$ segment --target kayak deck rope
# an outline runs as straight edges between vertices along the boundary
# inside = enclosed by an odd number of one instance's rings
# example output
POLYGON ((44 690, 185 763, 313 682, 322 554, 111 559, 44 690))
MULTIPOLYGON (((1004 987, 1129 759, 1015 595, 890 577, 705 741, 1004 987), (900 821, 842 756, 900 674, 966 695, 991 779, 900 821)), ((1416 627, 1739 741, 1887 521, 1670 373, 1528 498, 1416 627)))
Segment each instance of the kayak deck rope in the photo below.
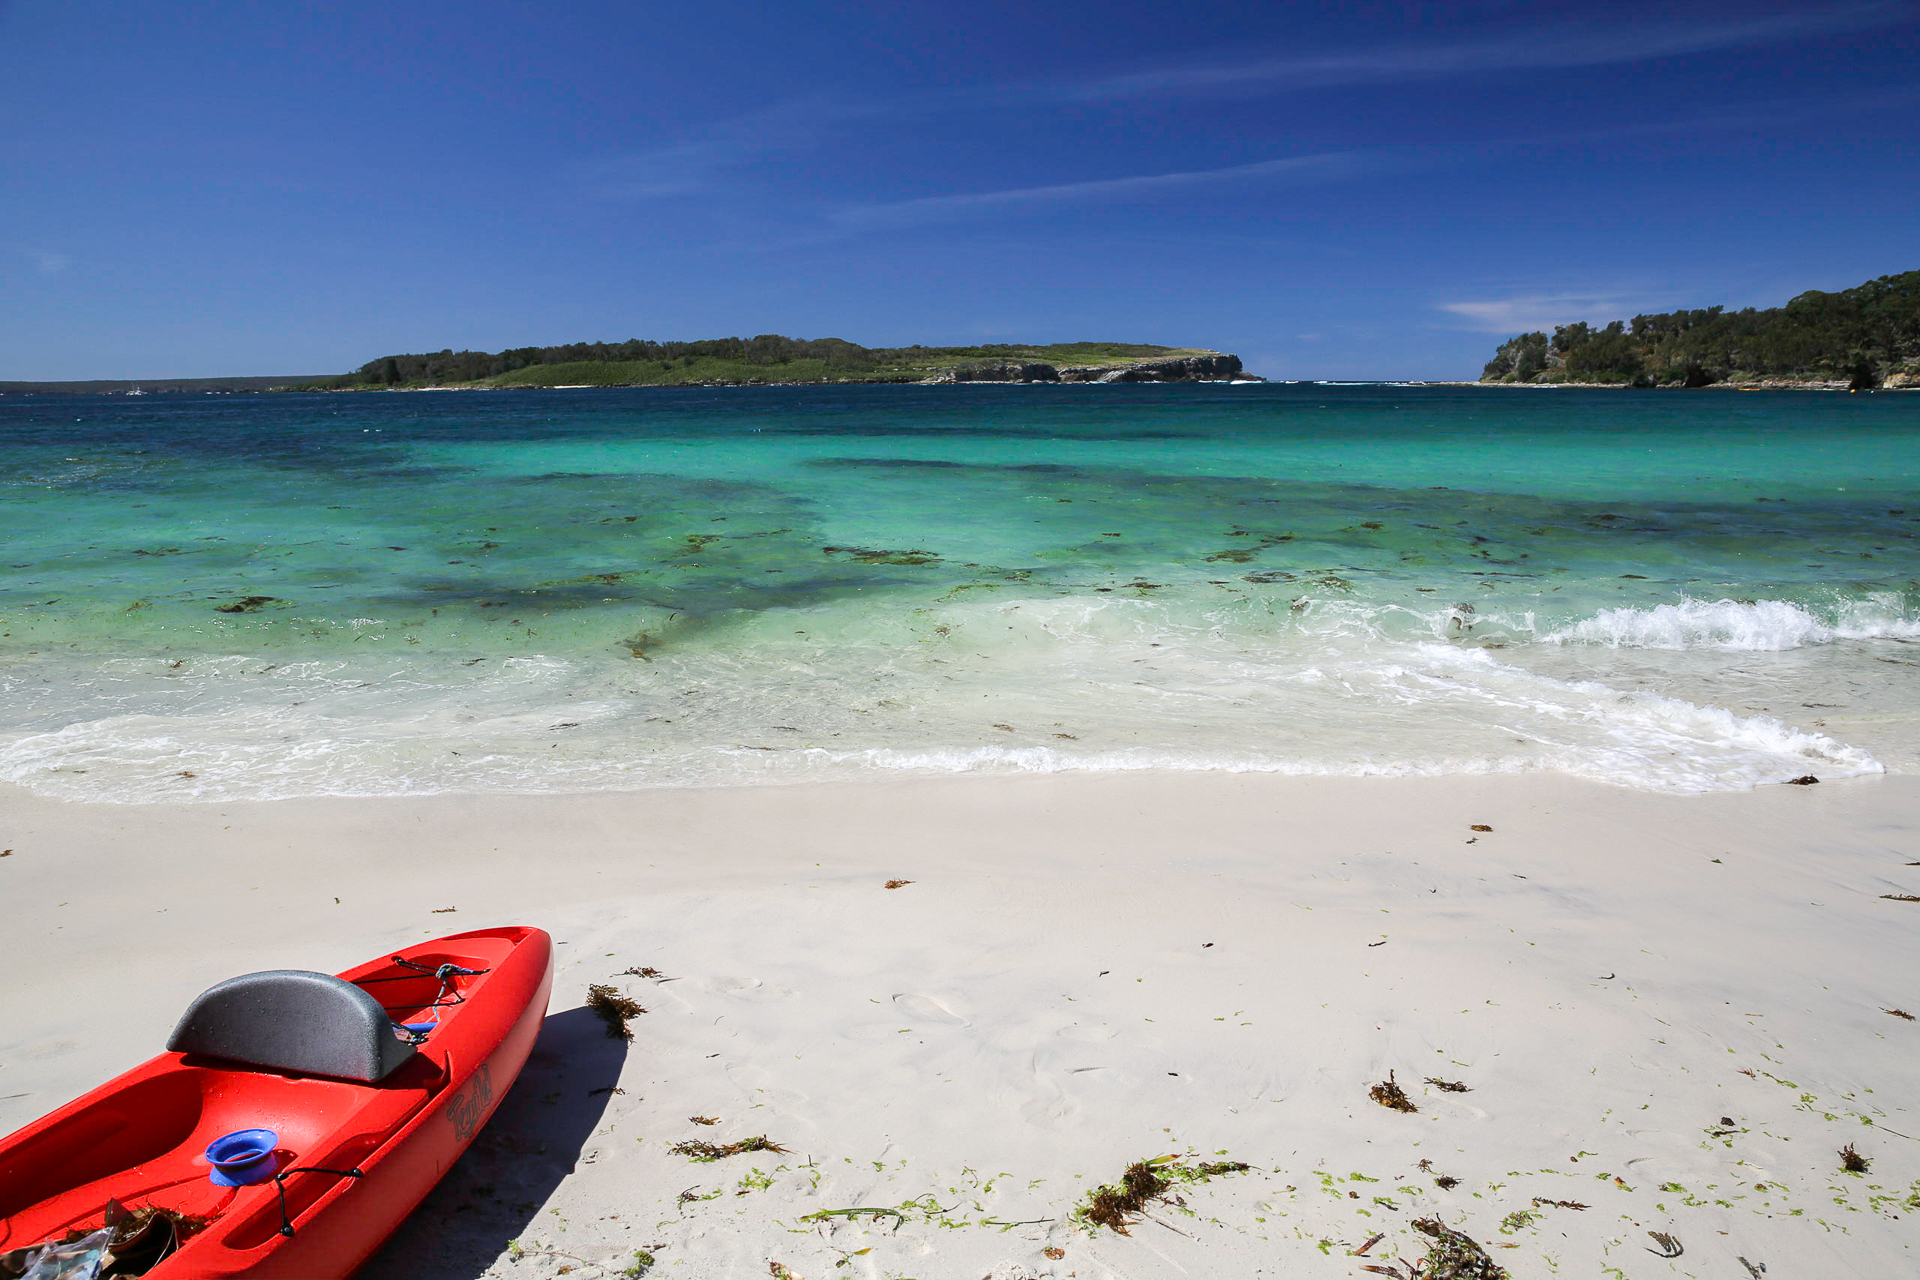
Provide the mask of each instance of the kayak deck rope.
POLYGON ((433 969, 396 955, 389 958, 392 963, 415 972, 385 977, 360 979, 355 983, 362 986, 386 982, 417 980, 418 976, 432 976, 440 982, 440 989, 431 1002, 424 1005, 382 1006, 387 1012, 392 1013, 400 1009, 425 1009, 433 1011, 429 1022, 409 1024, 394 1023, 395 1031, 409 1043, 415 1045, 425 1043, 432 1027, 440 1022, 440 1009, 464 1003, 467 997, 457 989, 454 978, 464 976, 478 976, 488 973, 491 969, 468 969, 448 962, 433 969))
MULTIPOLYGON (((485 975, 491 969, 469 969, 450 963, 428 967, 396 955, 389 958, 392 963, 414 972, 386 977, 358 979, 355 985, 365 986, 375 983, 416 980, 421 976, 431 976, 439 982, 440 988, 431 1002, 424 1005, 382 1006, 389 1013, 402 1009, 427 1009, 432 1011, 431 1023, 409 1025, 393 1024, 410 1043, 417 1045, 426 1042, 429 1025, 438 1025, 441 1009, 465 1003, 467 997, 457 989, 455 978, 485 975)), ((286 1207, 285 1180, 294 1174, 321 1173, 343 1178, 364 1178, 365 1172, 358 1167, 342 1170, 314 1167, 297 1167, 281 1171, 274 1176, 281 1222, 279 1234, 291 1238, 295 1232, 286 1207)))
POLYGON ((292 1175, 302 1173, 323 1173, 345 1178, 364 1178, 364 1171, 356 1167, 349 1170, 338 1170, 315 1167, 300 1167, 287 1169, 276 1174, 274 1180, 282 1223, 278 1233, 284 1237, 293 1237, 295 1232, 287 1212, 285 1192, 285 1180, 292 1175))

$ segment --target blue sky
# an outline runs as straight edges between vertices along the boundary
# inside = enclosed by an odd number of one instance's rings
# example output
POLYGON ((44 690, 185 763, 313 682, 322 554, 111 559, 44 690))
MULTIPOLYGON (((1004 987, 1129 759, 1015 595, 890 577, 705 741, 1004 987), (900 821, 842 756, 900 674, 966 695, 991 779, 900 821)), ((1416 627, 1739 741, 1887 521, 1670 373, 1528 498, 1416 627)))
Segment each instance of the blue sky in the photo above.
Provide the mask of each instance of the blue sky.
POLYGON ((1277 377, 1473 377, 1497 340, 1523 328, 1713 303, 1762 306, 1920 266, 1920 3, 1554 5, 1522 4, 775 3, 717 0, 695 7, 599 3, 284 3, 0 0, 0 380, 340 372, 386 352, 776 332, 876 344, 1097 339, 1189 343, 1239 352, 1253 370, 1277 377))

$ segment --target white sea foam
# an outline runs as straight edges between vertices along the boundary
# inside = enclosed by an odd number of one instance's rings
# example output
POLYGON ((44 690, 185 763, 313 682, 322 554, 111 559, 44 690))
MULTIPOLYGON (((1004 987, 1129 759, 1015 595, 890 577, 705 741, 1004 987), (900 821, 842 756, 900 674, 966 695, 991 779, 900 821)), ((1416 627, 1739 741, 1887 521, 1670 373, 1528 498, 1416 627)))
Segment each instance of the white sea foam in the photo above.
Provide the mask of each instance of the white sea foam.
MULTIPOLYGON (((476 659, 395 647, 280 665, 242 656, 93 662, 48 655, 0 673, 0 778, 68 799, 143 801, 621 788, 847 776, 876 771, 951 772, 1213 770, 1312 775, 1499 773, 1548 770, 1667 793, 1737 789, 1811 773, 1830 778, 1880 771, 1873 756, 1814 729, 1649 690, 1536 671, 1471 640, 1434 638, 1434 619, 1343 604, 1292 610, 1284 603, 1195 610, 1157 599, 1053 597, 951 602, 936 609, 878 615, 857 603, 751 614, 659 647, 645 663, 617 654, 476 659)), ((1782 605, 1769 636, 1839 634, 1782 605)), ((1695 620, 1678 636, 1732 634, 1695 620)))
POLYGON ((1920 620, 1902 613, 1898 600, 1882 595, 1834 605, 1824 620, 1800 605, 1778 600, 1743 601, 1687 599, 1650 608, 1612 608, 1545 634, 1542 641, 1672 650, 1703 648, 1727 650, 1779 651, 1832 642, 1837 639, 1920 638, 1920 620))
POLYGON ((1646 607, 1624 606, 1604 609, 1571 621, 1554 621, 1531 609, 1463 603, 1422 609, 1399 604, 1306 595, 1286 624, 1306 635, 1328 638, 1395 640, 1427 639, 1474 645, 1589 645, 1625 649, 1749 651, 1783 651, 1847 640, 1920 639, 1920 620, 1896 593, 1882 592, 1859 598, 1838 599, 1818 605, 1778 600, 1692 599, 1646 607))

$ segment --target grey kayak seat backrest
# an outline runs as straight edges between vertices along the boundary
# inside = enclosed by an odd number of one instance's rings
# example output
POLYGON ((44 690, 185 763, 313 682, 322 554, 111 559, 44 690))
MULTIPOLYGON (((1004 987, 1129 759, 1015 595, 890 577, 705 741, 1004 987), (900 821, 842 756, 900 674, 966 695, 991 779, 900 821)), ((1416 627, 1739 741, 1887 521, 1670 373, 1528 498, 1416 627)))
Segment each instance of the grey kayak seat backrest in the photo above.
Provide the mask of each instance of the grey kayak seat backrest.
POLYGON ((333 976, 311 971, 279 970, 247 974, 221 982, 197 997, 177 1024, 166 1046, 171 1051, 209 1056, 263 1068, 373 1082, 384 1078, 414 1056, 413 1046, 397 1037, 388 1015, 375 998, 360 987, 333 976))

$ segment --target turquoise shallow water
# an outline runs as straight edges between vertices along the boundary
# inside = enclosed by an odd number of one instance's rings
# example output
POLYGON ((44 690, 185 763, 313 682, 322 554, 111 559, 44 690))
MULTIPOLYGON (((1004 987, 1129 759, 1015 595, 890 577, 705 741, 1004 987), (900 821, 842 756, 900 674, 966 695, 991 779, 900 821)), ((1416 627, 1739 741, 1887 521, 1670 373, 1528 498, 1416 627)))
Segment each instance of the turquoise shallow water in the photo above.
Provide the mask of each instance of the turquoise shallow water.
POLYGON ((912 770, 1223 768, 1327 773, 1564 770, 1625 785, 1687 792, 1908 766, 1920 681, 1920 397, 1271 385, 801 388, 199 397, 0 398, 0 489, 7 555, 0 591, 0 777, 65 797, 125 800, 647 786, 912 770))

